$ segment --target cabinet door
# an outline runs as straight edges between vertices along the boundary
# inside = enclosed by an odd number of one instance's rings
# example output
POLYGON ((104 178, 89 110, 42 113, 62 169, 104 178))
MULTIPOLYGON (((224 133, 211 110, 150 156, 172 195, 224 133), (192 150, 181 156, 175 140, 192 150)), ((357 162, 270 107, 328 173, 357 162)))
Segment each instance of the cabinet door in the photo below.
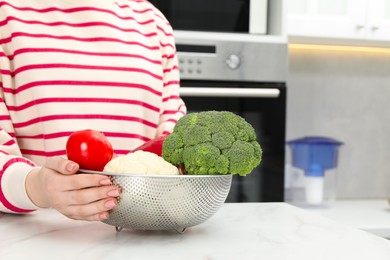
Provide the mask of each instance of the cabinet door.
POLYGON ((291 36, 301 36, 314 37, 335 38, 361 39, 366 37, 366 0, 287 0, 287 34, 291 36))
POLYGON ((371 40, 383 40, 387 41, 390 40, 390 0, 369 0, 368 10, 367 27, 367 38, 371 40))

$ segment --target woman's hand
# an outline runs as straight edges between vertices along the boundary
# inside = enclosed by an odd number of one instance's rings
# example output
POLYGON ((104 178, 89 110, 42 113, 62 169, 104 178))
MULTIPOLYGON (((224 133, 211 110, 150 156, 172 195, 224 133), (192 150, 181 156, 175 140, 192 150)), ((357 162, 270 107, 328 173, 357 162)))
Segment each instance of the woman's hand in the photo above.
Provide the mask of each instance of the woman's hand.
POLYGON ((33 203, 40 208, 53 208, 69 218, 79 220, 100 221, 108 218, 108 211, 114 208, 118 203, 117 198, 120 193, 120 189, 112 184, 108 176, 93 174, 76 174, 79 168, 78 164, 60 157, 53 157, 48 159, 44 167, 40 168, 34 169, 27 175, 26 182, 26 191, 33 203))

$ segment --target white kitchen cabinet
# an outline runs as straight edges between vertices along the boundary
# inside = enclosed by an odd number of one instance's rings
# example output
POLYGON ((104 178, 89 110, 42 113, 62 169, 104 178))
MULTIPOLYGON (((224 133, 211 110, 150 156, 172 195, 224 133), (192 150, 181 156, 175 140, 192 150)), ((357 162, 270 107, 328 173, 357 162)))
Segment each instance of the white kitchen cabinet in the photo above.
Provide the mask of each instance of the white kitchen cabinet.
POLYGON ((367 38, 375 40, 383 40, 390 41, 390 0, 367 0, 368 6, 366 27, 367 31, 367 38))
POLYGON ((306 37, 315 37, 333 39, 371 40, 386 41, 390 41, 390 0, 286 0, 287 4, 287 33, 289 36, 306 37))

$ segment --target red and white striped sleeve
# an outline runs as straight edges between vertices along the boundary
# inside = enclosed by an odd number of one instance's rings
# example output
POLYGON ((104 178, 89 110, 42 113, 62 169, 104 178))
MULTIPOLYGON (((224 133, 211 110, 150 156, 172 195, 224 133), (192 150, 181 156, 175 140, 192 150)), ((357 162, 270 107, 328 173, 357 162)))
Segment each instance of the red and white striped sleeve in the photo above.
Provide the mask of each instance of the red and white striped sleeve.
POLYGON ((171 133, 176 122, 187 112, 185 104, 181 98, 179 93, 180 83, 180 77, 173 31, 172 27, 160 11, 156 9, 156 19, 161 19, 155 23, 159 24, 157 31, 160 38, 160 47, 162 54, 163 76, 163 102, 160 115, 160 120, 158 130, 158 134, 167 134, 171 133))
POLYGON ((13 137, 14 133, 13 126, 8 110, 2 98, 3 96, 2 89, 2 76, 4 73, 8 73, 8 70, 2 67, 1 64, 6 64, 1 60, 7 58, 0 47, 0 124, 0 211, 10 213, 25 213, 33 211, 37 208, 29 199, 25 187, 25 179, 29 171, 36 166, 34 163, 27 159, 22 157, 18 145, 13 137))

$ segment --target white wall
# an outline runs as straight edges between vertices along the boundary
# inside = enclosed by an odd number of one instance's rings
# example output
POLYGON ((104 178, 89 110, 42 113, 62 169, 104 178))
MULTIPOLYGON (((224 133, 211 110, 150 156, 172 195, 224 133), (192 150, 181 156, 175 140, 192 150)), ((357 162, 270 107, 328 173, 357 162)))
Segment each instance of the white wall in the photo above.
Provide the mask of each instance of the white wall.
POLYGON ((319 135, 334 138, 345 143, 341 150, 338 175, 338 198, 385 198, 390 197, 390 53, 351 52, 328 50, 312 50, 290 49, 290 73, 288 82, 287 127, 287 140, 310 135, 319 135))

